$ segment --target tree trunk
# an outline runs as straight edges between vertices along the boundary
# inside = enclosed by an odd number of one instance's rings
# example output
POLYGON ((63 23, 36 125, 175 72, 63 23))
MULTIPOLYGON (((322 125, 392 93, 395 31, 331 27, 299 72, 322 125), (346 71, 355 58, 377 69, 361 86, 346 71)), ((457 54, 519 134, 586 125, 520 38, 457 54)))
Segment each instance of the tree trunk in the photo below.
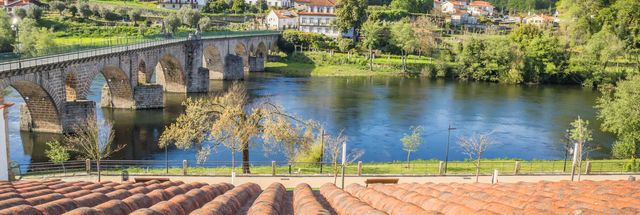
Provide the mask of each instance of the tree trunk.
POLYGON ((334 180, 334 184, 338 183, 337 182, 338 171, 337 162, 334 162, 333 164, 334 180))
POLYGON ((412 152, 408 152, 407 157, 407 168, 410 168, 410 153, 412 152))
POLYGON ((97 165, 98 178, 98 182, 101 182, 101 170, 100 163, 100 159, 97 159, 96 163, 97 165))
POLYGON ((479 181, 480 164, 480 158, 478 158, 476 162, 476 181, 474 182, 478 183, 479 181))
POLYGON ((246 174, 250 174, 249 156, 249 144, 250 143, 246 142, 244 143, 243 144, 242 155, 243 165, 242 163, 243 173, 246 174))
POLYGON ((373 49, 369 48, 369 61, 370 61, 369 63, 370 67, 370 71, 373 71, 373 59, 372 50, 373 49))

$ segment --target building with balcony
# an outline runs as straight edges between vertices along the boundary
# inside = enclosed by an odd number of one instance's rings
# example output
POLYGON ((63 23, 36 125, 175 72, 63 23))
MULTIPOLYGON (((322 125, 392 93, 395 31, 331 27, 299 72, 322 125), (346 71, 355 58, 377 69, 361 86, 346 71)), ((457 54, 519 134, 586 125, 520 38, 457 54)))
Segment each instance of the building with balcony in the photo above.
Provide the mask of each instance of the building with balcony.
POLYGON ((295 2, 295 6, 298 8, 302 8, 302 11, 298 12, 299 22, 299 31, 318 33, 324 34, 331 37, 338 37, 340 33, 332 24, 336 18, 335 11, 335 7, 336 3, 335 0, 300 0, 295 2))
POLYGON ((179 9, 183 7, 184 6, 189 6, 196 9, 203 7, 206 3, 205 0, 161 0, 157 3, 159 8, 174 9, 179 9))
MULTIPOLYGON (((284 8, 289 8, 293 6, 292 0, 265 0, 265 2, 269 7, 284 8)), ((245 3, 252 5, 253 5, 257 4, 258 0, 245 0, 245 3)))

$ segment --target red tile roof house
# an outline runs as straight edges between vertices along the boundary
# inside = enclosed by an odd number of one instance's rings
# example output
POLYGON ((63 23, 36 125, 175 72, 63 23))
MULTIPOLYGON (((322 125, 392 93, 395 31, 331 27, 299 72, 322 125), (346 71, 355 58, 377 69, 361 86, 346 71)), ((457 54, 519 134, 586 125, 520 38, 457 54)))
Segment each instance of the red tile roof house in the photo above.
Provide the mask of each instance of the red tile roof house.
POLYGON ((34 215, 47 214, 68 214, 72 215, 95 214, 99 215, 140 214, 164 214, 173 215, 192 214, 196 215, 207 214, 233 215, 238 214, 274 215, 283 214, 343 215, 428 214, 640 214, 640 182, 630 181, 590 181, 574 182, 566 181, 554 182, 489 184, 475 183, 464 184, 458 183, 438 184, 430 183, 420 184, 376 185, 367 187, 357 184, 351 184, 343 190, 332 184, 326 184, 314 191, 306 184, 300 184, 291 191, 287 191, 281 183, 274 183, 264 189, 254 183, 246 183, 235 186, 227 183, 209 184, 195 182, 187 184, 180 181, 151 181, 144 183, 122 182, 67 182, 59 180, 0 182, 0 214, 34 215))
POLYGON ((1 8, 8 12, 12 12, 14 10, 18 8, 23 8, 27 9, 29 7, 34 5, 39 6, 43 6, 44 4, 37 0, 0 0, 0 8, 1 8))

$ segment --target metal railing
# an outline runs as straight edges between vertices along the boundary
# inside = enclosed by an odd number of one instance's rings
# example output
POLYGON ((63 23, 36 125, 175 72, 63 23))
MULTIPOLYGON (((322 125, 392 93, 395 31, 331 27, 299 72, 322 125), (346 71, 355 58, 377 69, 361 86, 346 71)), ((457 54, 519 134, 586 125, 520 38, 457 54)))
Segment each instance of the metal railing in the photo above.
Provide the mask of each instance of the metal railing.
MULTIPOLYGON (((209 161, 198 164, 192 161, 164 160, 103 160, 100 164, 101 173, 107 175, 118 175, 125 171, 130 175, 160 175, 219 176, 227 176, 231 174, 232 162, 225 162, 209 161)), ((461 161, 449 161, 445 172, 444 161, 430 160, 426 161, 412 161, 409 165, 405 162, 371 163, 364 163, 360 162, 347 165, 345 174, 353 176, 395 175, 404 176, 466 175, 475 175, 476 168, 473 162, 461 161)), ((491 175, 495 169, 502 175, 535 175, 544 174, 548 175, 571 174, 571 161, 567 161, 566 166, 563 160, 541 161, 536 160, 530 161, 482 161, 480 167, 480 175, 491 175)), ((256 176, 260 175, 283 176, 299 175, 312 176, 327 176, 333 174, 333 165, 329 163, 317 163, 262 161, 253 161, 249 162, 251 173, 242 174, 242 162, 238 160, 235 164, 237 175, 256 176)), ((13 173, 23 177, 36 176, 70 176, 92 174, 97 173, 97 161, 68 161, 63 164, 56 164, 49 162, 25 164, 18 164, 13 173)), ((621 174, 638 173, 640 170, 631 168, 631 161, 625 160, 593 160, 584 162, 580 170, 583 174, 621 174)))
POLYGON ((187 34, 177 34, 170 38, 166 38, 159 35, 142 38, 113 38, 108 40, 71 45, 58 46, 48 49, 35 51, 36 55, 22 55, 14 53, 0 53, 0 73, 3 72, 42 65, 51 64, 97 56, 118 53, 127 51, 172 44, 179 43, 195 39, 212 39, 236 37, 276 35, 281 32, 277 31, 220 31, 218 32, 204 32, 200 34, 200 38, 187 34))

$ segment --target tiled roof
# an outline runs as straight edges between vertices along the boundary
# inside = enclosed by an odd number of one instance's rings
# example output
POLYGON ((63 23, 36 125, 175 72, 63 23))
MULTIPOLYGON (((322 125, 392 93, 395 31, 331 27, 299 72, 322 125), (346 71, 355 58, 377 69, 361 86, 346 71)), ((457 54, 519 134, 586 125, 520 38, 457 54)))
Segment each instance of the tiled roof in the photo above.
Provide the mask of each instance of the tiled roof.
POLYGON ((306 5, 315 6, 336 6, 336 0, 295 0, 295 2, 301 3, 306 5))
POLYGON ((494 7, 491 3, 484 1, 474 1, 470 3, 469 6, 473 6, 488 7, 494 7))
POLYGON ((297 17, 297 13, 293 11, 281 10, 273 10, 273 11, 276 15, 278 18, 287 19, 293 18, 297 17), (290 12, 288 14, 288 16, 286 12, 290 12))
POLYGON ((317 16, 336 16, 335 14, 331 13, 316 12, 312 12, 301 11, 301 12, 297 13, 302 16, 302 15, 317 16))
POLYGON ((263 190, 256 184, 247 183, 236 186, 226 183, 214 184, 153 181, 142 183, 125 182, 121 183, 109 182, 96 183, 88 182, 65 182, 57 180, 37 181, 0 182, 0 214, 89 214, 108 215, 131 214, 191 214, 195 215, 208 214, 270 214, 306 214, 322 215, 345 214, 361 215, 408 214, 413 215, 428 214, 640 214, 640 182, 626 181, 541 182, 537 183, 489 184, 436 184, 432 183, 420 184, 377 185, 366 187, 356 184, 349 185, 343 190, 332 184, 324 184, 319 191, 314 191, 306 184, 300 184, 292 191, 287 191, 282 184, 274 183, 263 190))

